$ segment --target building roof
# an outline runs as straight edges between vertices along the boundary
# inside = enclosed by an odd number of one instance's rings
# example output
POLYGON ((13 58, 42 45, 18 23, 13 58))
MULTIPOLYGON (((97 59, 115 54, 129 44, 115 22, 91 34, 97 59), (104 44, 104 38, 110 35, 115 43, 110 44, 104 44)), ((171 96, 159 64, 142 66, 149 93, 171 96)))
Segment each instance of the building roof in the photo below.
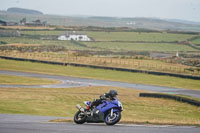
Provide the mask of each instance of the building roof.
POLYGON ((8 23, 6 21, 0 20, 0 23, 8 23))
POLYGON ((67 31, 62 34, 60 35, 67 35, 65 36, 74 35, 87 35, 81 32, 73 31, 67 31))

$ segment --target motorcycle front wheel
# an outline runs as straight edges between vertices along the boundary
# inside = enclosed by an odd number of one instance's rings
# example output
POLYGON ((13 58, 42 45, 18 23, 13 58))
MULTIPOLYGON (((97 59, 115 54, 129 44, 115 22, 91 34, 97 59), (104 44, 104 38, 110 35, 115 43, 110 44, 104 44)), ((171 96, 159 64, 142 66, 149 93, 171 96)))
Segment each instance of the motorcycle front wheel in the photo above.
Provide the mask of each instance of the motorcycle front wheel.
POLYGON ((79 111, 75 114, 74 118, 74 122, 77 124, 81 124, 85 123, 86 119, 86 117, 84 113, 80 111, 79 111))
POLYGON ((114 112, 112 116, 111 115, 110 113, 107 114, 105 118, 105 123, 108 125, 113 125, 119 122, 121 118, 121 112, 114 112))

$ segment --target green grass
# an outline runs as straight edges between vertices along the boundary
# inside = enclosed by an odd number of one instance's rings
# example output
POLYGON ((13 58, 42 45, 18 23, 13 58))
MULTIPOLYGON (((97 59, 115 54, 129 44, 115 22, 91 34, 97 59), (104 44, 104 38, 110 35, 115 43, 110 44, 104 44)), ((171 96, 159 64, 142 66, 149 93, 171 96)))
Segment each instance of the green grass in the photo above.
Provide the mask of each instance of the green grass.
MULTIPOLYGON (((34 39, 19 37, 0 37, 0 40, 9 44, 15 43, 22 44, 30 44, 49 45, 59 45, 64 46, 68 49, 75 50, 92 50, 97 51, 101 50, 122 51, 159 51, 163 52, 170 51, 198 51, 198 50, 188 46, 175 43, 161 43, 163 42, 157 43, 152 43, 152 42, 161 41, 167 41, 167 35, 166 36, 166 40, 164 38, 152 40, 145 39, 144 38, 144 42, 152 41, 151 43, 141 43, 119 42, 79 42, 82 44, 87 46, 85 47, 81 46, 83 45, 78 45, 69 41, 49 40, 44 40, 34 39)), ((185 35, 182 35, 181 39, 186 39, 188 38, 183 36, 185 35)), ((177 37, 175 41, 180 41, 178 37, 177 37)), ((119 34, 122 36, 124 35, 120 32, 119 34)), ((120 41, 125 41, 124 40, 119 38, 120 41)), ((151 34, 155 34, 153 33, 149 33, 151 38, 151 34)), ((125 32, 124 34, 129 34, 129 32, 127 33, 125 32)), ((126 38, 127 39, 126 42, 127 41, 130 39, 126 38)), ((144 37, 146 36, 149 37, 146 34, 144 37)), ((168 42, 170 42, 170 40, 169 38, 168 42)), ((174 41, 173 38, 171 41, 174 41)), ((115 33, 111 33, 109 34, 113 34, 115 33)), ((144 34, 146 33, 142 33, 140 34, 144 34)), ((166 33, 161 33, 164 34, 166 33)), ((109 40, 112 41, 114 40, 109 40)))
MULTIPOLYGON (((133 41, 156 42, 164 41, 168 42, 179 41, 183 41, 193 37, 194 35, 181 34, 165 33, 156 33, 138 32, 96 32, 86 31, 88 32, 83 32, 85 33, 90 37, 94 38, 97 41, 133 41)), ((57 31, 53 30, 51 31, 21 31, 22 34, 33 35, 59 35, 65 32, 63 31, 57 31)))
MULTIPOLYGON (((55 89, 47 88, 39 88, 41 89, 33 88, 0 88, 0 113, 24 114, 41 115, 54 116, 58 116, 73 117, 77 110, 75 106, 77 104, 81 104, 83 107, 83 101, 88 100, 92 100, 99 97, 99 95, 109 91, 110 87, 84 87, 80 88, 53 88, 55 89)), ((182 124, 187 125, 200 125, 200 108, 184 103, 177 102, 172 100, 138 97, 139 91, 128 89, 118 88, 112 87, 118 91, 119 95, 118 97, 120 98, 124 108, 121 121, 124 122, 141 123, 164 124, 174 124, 178 125, 182 124)))
POLYGON ((200 44, 200 37, 196 39, 191 42, 195 44, 200 44))
POLYGON ((69 41, 65 41, 53 40, 46 40, 32 39, 28 38, 16 37, 0 37, 0 40, 9 44, 17 43, 20 44, 27 44, 28 47, 28 44, 32 44, 47 45, 59 45, 64 46, 68 49, 70 49, 74 50, 75 49, 84 50, 85 48, 78 45, 75 45, 69 41))
POLYGON ((36 78, 28 77, 16 76, 8 75, 4 75, 0 74, 0 84, 4 84, 8 85, 6 84, 13 85, 43 85, 52 84, 59 83, 59 81, 52 80, 46 79, 36 78))
POLYGON ((20 61, 16 61, 6 60, 0 59, 0 70, 5 70, 24 71, 29 72, 44 73, 60 75, 72 76, 77 77, 81 77, 99 79, 109 80, 116 81, 121 81, 125 82, 134 83, 146 84, 164 86, 182 88, 199 90, 200 88, 200 84, 199 80, 195 80, 178 78, 174 77, 166 76, 158 76, 140 73, 123 72, 119 71, 108 70, 100 69, 96 69, 79 67, 65 66, 53 65, 37 63, 26 62, 20 61))
MULTIPOLYGON (((87 31, 83 33, 85 33, 90 37, 91 37, 97 41, 135 41, 152 42, 162 42, 160 41, 169 42, 180 41, 184 41, 195 36, 196 35, 183 34, 165 33, 155 33, 149 32, 151 33, 145 32, 101 32, 91 31, 87 31)), ((59 35, 64 33, 64 31, 60 31, 53 30, 49 31, 21 31, 22 34, 33 35, 59 35)))
MULTIPOLYGON (((60 45, 64 46, 68 49, 75 50, 102 50, 123 51, 175 51, 199 51, 191 47, 185 45, 177 44, 177 42, 186 41, 191 38, 195 37, 195 35, 183 34, 177 34, 167 33, 164 32, 162 33, 133 32, 96 32, 88 31, 86 32, 85 32, 88 36, 93 38, 96 41, 101 41, 99 42, 88 42, 82 43, 87 45, 89 47, 84 47, 77 45, 76 45, 70 41, 48 40, 44 40, 34 39, 19 37, 0 37, 0 40, 9 44, 10 43, 32 44, 49 45, 60 45), (104 42, 106 41, 123 41, 121 42, 104 42), (135 43, 130 43, 130 41, 132 41, 135 43), (155 42, 160 42, 158 43, 155 42)), ((22 34, 35 35, 59 35, 63 33, 65 31, 58 31, 54 30, 48 31, 41 31, 37 30, 39 31, 22 31, 21 30, 22 34)))
POLYGON ((66 31, 56 31, 54 30, 48 31, 42 30, 44 31, 40 30, 36 31, 38 30, 35 31, 30 31, 26 30, 28 31, 21 31, 22 34, 33 35, 57 35, 57 36, 64 33, 66 31))
POLYGON ((181 34, 163 33, 156 33, 138 32, 86 32, 86 34, 90 37, 94 38, 97 41, 135 41, 152 42, 159 42, 163 41, 167 42, 182 41, 186 40, 190 38, 194 37, 194 35, 181 34))
POLYGON ((169 43, 134 43, 116 42, 86 42, 83 44, 85 44, 89 47, 93 47, 97 49, 104 49, 114 51, 164 51, 162 52, 167 51, 199 51, 195 49, 185 45, 169 43))

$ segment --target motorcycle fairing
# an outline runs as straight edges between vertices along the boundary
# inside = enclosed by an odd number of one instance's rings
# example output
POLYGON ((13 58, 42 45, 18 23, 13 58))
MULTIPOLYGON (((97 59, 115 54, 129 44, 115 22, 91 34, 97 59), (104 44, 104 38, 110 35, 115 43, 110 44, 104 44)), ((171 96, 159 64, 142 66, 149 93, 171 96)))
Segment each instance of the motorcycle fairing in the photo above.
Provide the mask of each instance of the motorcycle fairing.
MULTIPOLYGON (((103 101, 103 103, 96 107, 97 109, 103 113, 104 113, 113 108, 121 108, 118 106, 118 100, 114 100, 112 101, 103 101)), ((117 109, 115 109, 115 110, 116 110, 117 109)))
POLYGON ((85 101, 84 104, 88 106, 91 105, 91 101, 85 101))

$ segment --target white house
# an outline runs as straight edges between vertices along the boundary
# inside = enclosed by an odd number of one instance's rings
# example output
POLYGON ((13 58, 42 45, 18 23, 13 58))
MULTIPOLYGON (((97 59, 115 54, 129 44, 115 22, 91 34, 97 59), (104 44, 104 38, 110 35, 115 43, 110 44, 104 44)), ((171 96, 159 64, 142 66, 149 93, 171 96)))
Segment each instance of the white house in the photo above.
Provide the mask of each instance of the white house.
POLYGON ((91 41, 91 39, 85 34, 78 32, 75 31, 71 32, 66 32, 58 37, 58 40, 69 40, 84 41, 91 41))

